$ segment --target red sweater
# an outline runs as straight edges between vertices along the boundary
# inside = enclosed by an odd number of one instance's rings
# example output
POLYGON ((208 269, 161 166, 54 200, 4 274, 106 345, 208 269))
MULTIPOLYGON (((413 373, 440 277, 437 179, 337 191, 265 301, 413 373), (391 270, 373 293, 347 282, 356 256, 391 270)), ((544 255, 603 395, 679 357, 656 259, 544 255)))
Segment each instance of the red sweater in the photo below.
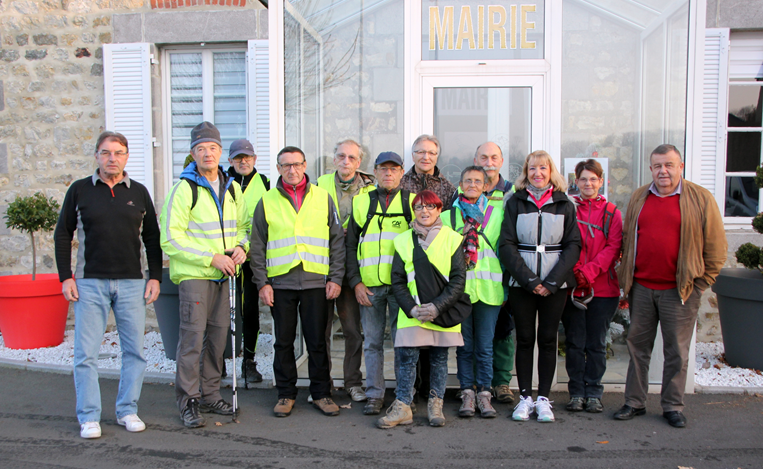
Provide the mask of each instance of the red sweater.
POLYGON ((656 290, 667 290, 677 287, 677 264, 680 242, 681 215, 678 194, 667 197, 659 197, 650 192, 647 197, 638 218, 637 229, 637 246, 635 262, 634 278, 636 282, 645 287, 656 290))

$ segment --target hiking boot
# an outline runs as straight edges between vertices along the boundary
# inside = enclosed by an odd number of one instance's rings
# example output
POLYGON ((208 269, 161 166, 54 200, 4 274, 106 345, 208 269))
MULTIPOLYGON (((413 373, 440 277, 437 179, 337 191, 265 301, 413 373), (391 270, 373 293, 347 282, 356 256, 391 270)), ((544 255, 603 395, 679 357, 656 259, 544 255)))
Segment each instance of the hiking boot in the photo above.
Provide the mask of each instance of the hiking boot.
POLYGON ((600 399, 594 397, 590 397, 586 399, 585 408, 586 412, 593 413, 601 413, 603 410, 603 406, 600 399))
POLYGON ((459 417, 473 417, 475 414, 475 394, 474 390, 470 389, 463 389, 461 395, 462 403, 459 409, 459 417))
POLYGON ((255 361, 251 359, 247 359, 242 365, 242 375, 245 379, 245 383, 259 383, 263 380, 262 376, 257 369, 257 365, 255 361))
POLYGON ((428 412, 428 419, 430 426, 437 427, 441 427, 445 425, 445 419, 444 415, 442 411, 443 405, 443 399, 438 397, 434 391, 430 391, 427 408, 428 412))
POLYGON ((197 428, 205 426, 206 422, 203 416, 200 415, 200 405, 198 399, 192 398, 188 400, 186 405, 180 414, 181 419, 185 427, 190 428, 197 428))
POLYGON ((277 403, 273 410, 276 417, 285 417, 289 416, 292 410, 295 403, 295 399, 284 398, 280 398, 277 403))
POLYGON ((530 415, 534 409, 534 403, 531 396, 523 397, 525 396, 520 396, 519 403, 515 407, 514 411, 512 415, 512 419, 516 421, 529 421, 530 415))
POLYGON ((365 392, 361 386, 352 386, 347 391, 352 400, 356 402, 363 402, 367 400, 367 396, 366 396, 365 392))
POLYGON ((411 410, 409 406, 396 399, 386 411, 386 416, 377 420, 376 426, 381 429, 387 429, 392 428, 398 425, 407 425, 413 423, 411 410))
POLYGON ((492 396, 490 391, 482 391, 477 394, 476 400, 477 402, 477 407, 479 410, 482 418, 493 418, 497 416, 497 412, 496 411, 491 404, 491 400, 492 396))
POLYGON ((510 404, 514 402, 514 396, 508 384, 502 384, 493 388, 493 393, 497 401, 501 403, 506 403, 510 404))
POLYGON ((585 400, 583 397, 571 397, 570 401, 566 406, 566 410, 573 412, 580 412, 584 410, 585 400))
POLYGON ((379 415, 383 406, 383 398, 368 398, 366 405, 364 406, 363 415, 379 415))
POLYGON ((81 424, 81 430, 80 434, 81 438, 88 439, 93 439, 101 437, 101 428, 99 422, 92 421, 81 424))
POLYGON ((339 416, 339 408, 330 397, 326 397, 314 401, 313 405, 321 411, 324 415, 329 416, 339 416))
POLYGON ((552 410, 551 402, 545 397, 539 396, 534 405, 537 416, 537 422, 553 422, 555 419, 552 410))
POLYGON ((125 427, 128 432, 141 432, 145 430, 146 426, 144 422, 135 414, 130 414, 121 418, 117 418, 117 423, 125 427))
POLYGON ((223 399, 219 399, 219 400, 211 404, 202 403, 200 406, 200 412, 205 413, 214 413, 222 415, 233 415, 234 411, 232 404, 228 403, 223 399))

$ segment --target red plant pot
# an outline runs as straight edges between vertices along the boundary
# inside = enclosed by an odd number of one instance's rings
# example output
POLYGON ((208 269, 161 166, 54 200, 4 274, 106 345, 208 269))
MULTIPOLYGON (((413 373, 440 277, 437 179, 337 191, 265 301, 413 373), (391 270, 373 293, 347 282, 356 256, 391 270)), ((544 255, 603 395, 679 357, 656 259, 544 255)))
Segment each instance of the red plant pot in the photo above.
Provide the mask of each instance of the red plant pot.
POLYGON ((63 342, 69 303, 62 294, 62 287, 57 274, 38 274, 33 282, 31 275, 0 276, 0 330, 6 347, 14 349, 29 349, 56 346, 63 342))

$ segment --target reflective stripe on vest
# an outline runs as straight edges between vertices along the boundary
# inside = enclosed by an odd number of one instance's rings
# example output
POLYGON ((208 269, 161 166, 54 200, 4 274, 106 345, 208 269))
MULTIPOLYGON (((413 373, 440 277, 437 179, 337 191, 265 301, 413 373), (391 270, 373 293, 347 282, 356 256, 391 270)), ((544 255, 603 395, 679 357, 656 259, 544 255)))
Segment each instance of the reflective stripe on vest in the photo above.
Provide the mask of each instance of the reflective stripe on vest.
MULTIPOLYGON (((336 172, 322 175, 317 181, 317 185, 327 191, 332 198, 337 211, 341 219, 341 213, 339 213, 339 204, 336 189, 336 181, 335 176, 336 172)), ((376 189, 373 183, 360 188, 358 195, 364 194, 376 189)), ((346 230, 349 224, 350 217, 348 216, 344 221, 342 225, 346 230)))
MULTIPOLYGON (((384 213, 397 214, 402 214, 396 217, 386 217, 374 216, 370 222, 366 233, 359 238, 357 257, 360 267, 362 282, 368 287, 387 285, 391 285, 391 271, 394 252, 394 240, 397 235, 409 229, 403 213, 401 192, 399 190, 395 195, 384 213)), ((365 224, 370 206, 370 196, 366 193, 354 197, 352 215, 357 225, 362 228, 365 224)), ((376 209, 376 213, 381 213, 382 202, 380 199, 376 209)), ((409 203, 415 198, 415 194, 410 193, 409 203)))
MULTIPOLYGON (((442 275, 448 280, 451 266, 451 259, 456 249, 460 249, 463 237, 448 227, 444 225, 425 251, 429 260, 442 275)), ((413 248, 412 231, 409 230, 395 238, 394 246, 404 263, 408 282, 408 288, 417 305, 421 304, 418 295, 413 262, 413 248)), ((400 308, 398 314, 397 329, 416 326, 435 331, 460 332, 462 328, 460 324, 450 328, 444 328, 428 322, 423 323, 416 319, 408 317, 400 308)))
MULTIPOLYGON (((490 246, 497 248, 500 235, 500 230, 504 216, 502 201, 496 201, 488 200, 488 206, 493 206, 487 226, 483 230, 484 238, 481 234, 479 238, 478 260, 474 269, 467 271, 465 292, 469 294, 472 304, 480 301, 486 304, 496 306, 502 304, 504 300, 503 271, 498 255, 490 246), (490 245, 486 242, 485 237, 489 240, 490 245)), ((463 230, 464 223, 460 209, 454 206, 450 209, 455 211, 456 227, 451 227, 460 234, 463 230)), ((451 213, 444 212, 440 215, 444 225, 450 227, 451 223, 451 213)))
POLYGON ((291 202, 276 188, 270 190, 262 197, 268 229, 268 240, 266 252, 266 265, 268 278, 283 275, 301 263, 304 271, 325 275, 329 273, 329 231, 328 221, 329 211, 328 192, 311 184, 299 212, 296 212, 291 202))

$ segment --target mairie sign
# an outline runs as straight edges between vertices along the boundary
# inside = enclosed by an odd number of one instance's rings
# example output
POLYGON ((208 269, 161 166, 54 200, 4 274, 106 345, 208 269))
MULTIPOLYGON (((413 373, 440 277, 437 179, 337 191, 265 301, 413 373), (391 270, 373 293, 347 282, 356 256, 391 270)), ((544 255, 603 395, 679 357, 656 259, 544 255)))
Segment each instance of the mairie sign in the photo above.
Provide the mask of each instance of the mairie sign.
POLYGON ((495 2, 488 4, 481 4, 475 1, 447 2, 432 0, 423 0, 422 5, 422 60, 491 59, 522 59, 543 58, 544 0, 517 2, 495 2))

